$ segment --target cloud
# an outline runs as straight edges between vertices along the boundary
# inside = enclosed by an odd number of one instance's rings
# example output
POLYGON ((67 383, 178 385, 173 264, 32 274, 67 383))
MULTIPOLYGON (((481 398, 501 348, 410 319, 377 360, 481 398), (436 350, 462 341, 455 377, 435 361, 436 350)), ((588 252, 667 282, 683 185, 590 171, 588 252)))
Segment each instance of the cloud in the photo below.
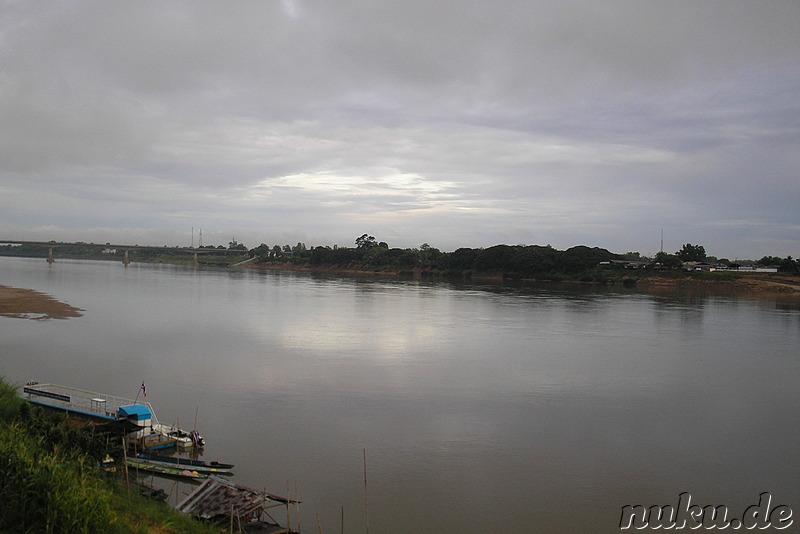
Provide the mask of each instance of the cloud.
POLYGON ((800 77, 800 6, 795 2, 529 2, 390 2, 284 0, 234 5, 203 2, 113 4, 93 1, 40 5, 11 1, 0 2, 0 192, 3 198, 0 231, 26 234, 36 228, 88 241, 90 230, 183 240, 189 226, 206 227, 209 236, 234 234, 249 245, 306 239, 312 244, 347 244, 366 231, 396 246, 417 246, 424 241, 443 249, 525 242, 567 247, 578 243, 653 253, 662 227, 679 242, 703 242, 709 253, 730 256, 797 255, 798 193, 796 182, 800 77))

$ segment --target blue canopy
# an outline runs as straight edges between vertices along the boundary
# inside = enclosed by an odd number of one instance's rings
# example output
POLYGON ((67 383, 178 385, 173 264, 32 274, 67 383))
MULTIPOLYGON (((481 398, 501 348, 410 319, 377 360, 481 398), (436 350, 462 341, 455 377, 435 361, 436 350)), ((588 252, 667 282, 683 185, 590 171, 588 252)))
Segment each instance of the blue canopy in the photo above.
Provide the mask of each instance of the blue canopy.
POLYGON ((140 404, 135 404, 137 405, 122 406, 118 408, 118 417, 127 419, 129 418, 141 421, 152 419, 152 415, 148 407, 140 404))

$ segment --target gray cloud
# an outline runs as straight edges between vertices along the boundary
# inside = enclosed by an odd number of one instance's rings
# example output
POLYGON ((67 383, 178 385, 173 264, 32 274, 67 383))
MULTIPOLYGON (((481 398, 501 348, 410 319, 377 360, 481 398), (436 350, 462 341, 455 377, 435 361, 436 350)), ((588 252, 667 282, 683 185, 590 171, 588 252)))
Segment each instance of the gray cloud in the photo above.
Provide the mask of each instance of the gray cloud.
POLYGON ((250 246, 265 243, 349 244, 366 230, 395 246, 417 246, 425 241, 444 250, 501 243, 582 244, 653 253, 662 227, 675 250, 684 242, 702 242, 710 253, 722 256, 798 255, 798 129, 800 82, 800 5, 792 1, 763 3, 720 1, 692 2, 389 2, 286 0, 243 4, 191 2, 117 4, 95 1, 43 4, 0 2, 0 233, 15 237, 120 241, 119 235, 156 244, 184 242, 192 225, 225 243, 233 234, 250 246))

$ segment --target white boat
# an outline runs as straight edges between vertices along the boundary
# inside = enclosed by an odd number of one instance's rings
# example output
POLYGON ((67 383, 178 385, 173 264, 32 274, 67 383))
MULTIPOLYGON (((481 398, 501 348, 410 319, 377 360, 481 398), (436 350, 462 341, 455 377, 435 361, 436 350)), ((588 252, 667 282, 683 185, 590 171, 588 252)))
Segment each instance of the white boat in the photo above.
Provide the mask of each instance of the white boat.
MULTIPOLYGON (((131 438, 137 446, 147 449, 161 449, 177 446, 179 436, 187 435, 191 444, 192 434, 171 425, 164 425, 158 422, 154 410, 149 402, 135 400, 53 384, 41 384, 37 382, 29 382, 23 389, 22 397, 31 403, 63 411, 75 416, 103 422, 128 421, 142 428, 131 434, 131 438)), ((203 439, 195 432, 197 440, 204 443, 203 439)))
POLYGON ((203 447, 205 444, 205 440, 196 430, 188 432, 174 425, 170 425, 159 423, 155 427, 160 432, 175 439, 178 447, 185 449, 197 447, 203 447))

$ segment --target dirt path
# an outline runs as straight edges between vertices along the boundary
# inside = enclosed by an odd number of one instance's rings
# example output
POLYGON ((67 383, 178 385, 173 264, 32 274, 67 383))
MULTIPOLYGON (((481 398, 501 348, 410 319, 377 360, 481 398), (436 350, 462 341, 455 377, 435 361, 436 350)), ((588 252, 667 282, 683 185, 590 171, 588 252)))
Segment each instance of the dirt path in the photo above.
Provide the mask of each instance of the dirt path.
POLYGON ((64 319, 72 317, 78 317, 82 315, 82 310, 56 300, 51 297, 29 289, 12 288, 0 285, 0 316, 32 319, 36 320, 53 319, 64 319))

